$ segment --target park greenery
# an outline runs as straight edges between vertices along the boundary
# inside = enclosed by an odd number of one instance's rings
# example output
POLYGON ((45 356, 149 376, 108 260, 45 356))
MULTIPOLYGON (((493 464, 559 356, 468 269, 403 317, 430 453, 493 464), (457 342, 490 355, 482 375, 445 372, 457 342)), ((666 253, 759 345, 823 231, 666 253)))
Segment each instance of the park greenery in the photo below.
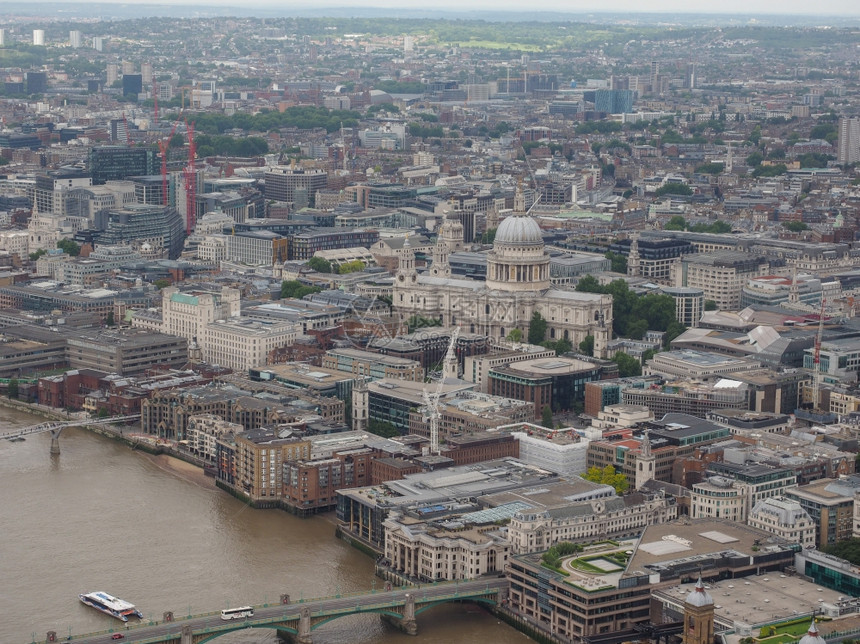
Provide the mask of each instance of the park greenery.
POLYGON ((61 249, 67 254, 73 257, 80 255, 81 248, 79 244, 70 239, 62 239, 57 242, 57 248, 61 249))
POLYGON ((364 270, 366 266, 364 262, 360 260, 353 260, 342 264, 339 266, 337 272, 342 275, 356 272, 360 272, 364 270))
POLYGON ((560 542, 553 546, 542 555, 541 560, 542 564, 554 570, 560 571, 561 562, 566 557, 578 554, 585 549, 582 545, 569 542, 560 542))
POLYGON ((619 377, 631 377, 641 375, 641 364, 638 359, 626 353, 620 351, 615 353, 611 360, 618 366, 619 372, 619 377))
POLYGON ((321 257, 313 256, 306 263, 307 266, 313 270, 320 273, 332 273, 332 266, 329 261, 321 257))
POLYGON ((577 283, 576 291, 613 295, 613 332, 615 336, 634 339, 642 339, 647 330, 665 331, 664 341, 666 345, 687 329, 676 320, 674 299, 667 295, 650 293, 645 295, 639 295, 632 291, 624 280, 616 280, 605 286, 600 284, 597 279, 590 275, 586 275, 577 283))
POLYGON ((684 196, 689 196, 693 194, 692 188, 688 184, 677 182, 667 182, 655 190, 655 196, 660 197, 665 195, 684 196))
POLYGON ((724 163, 714 162, 708 162, 697 167, 695 170, 697 173, 710 174, 715 176, 720 174, 724 171, 725 167, 724 163))
POLYGON ((310 294, 318 293, 322 291, 321 287, 312 286, 308 286, 296 280, 282 281, 281 292, 280 294, 282 299, 293 298, 300 299, 310 294))
POLYGON ((724 221, 718 220, 711 223, 700 222, 695 224, 690 224, 683 216, 677 215, 670 218, 668 222, 663 227, 664 230, 682 231, 687 230, 691 232, 708 233, 722 234, 731 232, 731 225, 724 221))
POLYGON ((196 137, 197 154, 199 157, 220 156, 251 157, 264 155, 270 150, 267 141, 260 137, 249 137, 239 138, 228 136, 202 134, 196 137))
POLYGON ((398 436, 402 433, 392 423, 371 419, 368 424, 368 431, 381 437, 390 438, 398 436))
POLYGON ((823 549, 825 553, 844 559, 855 565, 860 565, 860 538, 853 538, 841 541, 833 545, 824 547, 823 549))
POLYGON ((428 318, 417 315, 412 315, 407 321, 408 332, 412 333, 418 329, 423 328, 442 326, 442 322, 441 318, 428 318))
POLYGON ((801 221, 787 221, 782 223, 782 226, 788 230, 797 233, 808 230, 809 226, 805 223, 801 221))
POLYGON ((617 473, 613 465, 608 465, 603 468, 595 467, 590 467, 582 477, 586 480, 597 483, 609 485, 615 488, 617 494, 622 495, 629 487, 629 483, 626 476, 622 473, 617 473))
POLYGON ((611 271, 624 274, 627 274, 627 258, 625 255, 611 251, 607 251, 604 256, 611 261, 611 271))

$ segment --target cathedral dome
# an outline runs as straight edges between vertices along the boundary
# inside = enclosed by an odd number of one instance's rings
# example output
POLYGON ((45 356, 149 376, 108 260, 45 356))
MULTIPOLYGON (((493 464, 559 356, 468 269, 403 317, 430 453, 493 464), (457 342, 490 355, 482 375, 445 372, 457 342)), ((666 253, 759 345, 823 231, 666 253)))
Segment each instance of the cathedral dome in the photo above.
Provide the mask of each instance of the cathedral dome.
POLYGON ((539 225, 532 217, 525 215, 518 215, 516 216, 510 216, 503 220, 499 226, 495 235, 494 244, 515 245, 543 245, 543 241, 542 232, 539 225))
POLYGON ((713 598, 711 596, 706 590, 700 576, 694 590, 690 592, 685 601, 685 604, 695 607, 700 607, 709 606, 714 604, 713 598))
POLYGON ((800 639, 798 644, 825 644, 825 640, 820 635, 816 625, 814 617, 813 618, 807 634, 800 639))

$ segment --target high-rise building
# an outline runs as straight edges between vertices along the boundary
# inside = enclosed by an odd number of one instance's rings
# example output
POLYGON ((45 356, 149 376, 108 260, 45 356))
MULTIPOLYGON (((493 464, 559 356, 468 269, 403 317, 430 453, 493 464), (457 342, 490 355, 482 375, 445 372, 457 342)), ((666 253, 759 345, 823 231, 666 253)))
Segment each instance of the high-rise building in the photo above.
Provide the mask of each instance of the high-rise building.
POLYGON ((133 176, 156 175, 160 169, 160 165, 155 149, 121 145, 115 146, 93 147, 89 156, 89 167, 94 185, 99 185, 111 181, 121 180, 133 176))
POLYGON ((27 94, 39 94, 44 92, 47 88, 47 72, 27 72, 26 77, 26 90, 27 94))
POLYGON ((121 66, 123 76, 124 75, 129 74, 133 74, 135 71, 135 67, 133 62, 129 61, 122 61, 121 66))
POLYGON ((104 45, 104 37, 94 37, 92 40, 92 45, 95 50, 100 52, 103 51, 104 45))
POLYGON ((78 30, 71 30, 69 33, 69 43, 72 48, 80 48, 82 41, 81 32, 78 30))
POLYGON ((838 137, 838 154, 837 159, 840 164, 848 164, 860 161, 860 118, 856 117, 849 118, 845 116, 839 120, 838 137))
POLYGON ((634 92, 631 90, 610 90, 600 89, 595 91, 595 100, 594 98, 595 111, 614 114, 631 113, 633 108, 634 92))
POLYGON ((142 90, 143 84, 141 74, 126 74, 124 73, 122 78, 123 88, 123 94, 124 96, 141 94, 142 90))
POLYGON ((153 80, 153 74, 152 63, 146 62, 141 64, 141 71, 142 81, 145 87, 149 87, 153 80))
POLYGON ((122 208, 109 210, 106 214, 103 230, 93 235, 97 245, 116 245, 125 244, 168 259, 177 259, 182 251, 185 229, 184 221, 174 208, 141 204, 132 204, 122 208))
POLYGON ((0 46, 5 46, 6 42, 6 30, 1 28, 0 29, 0 46))
POLYGON ((107 86, 112 86, 119 78, 119 69, 117 63, 108 63, 106 66, 106 82, 107 86))
POLYGON ((295 169, 279 166, 271 169, 265 173, 265 199, 290 203, 296 201, 297 191, 302 191, 306 194, 309 205, 314 206, 317 190, 326 188, 328 179, 326 171, 320 170, 309 170, 295 169))
POLYGON ((33 35, 33 45, 40 46, 45 46, 45 31, 41 29, 34 29, 32 33, 33 35))

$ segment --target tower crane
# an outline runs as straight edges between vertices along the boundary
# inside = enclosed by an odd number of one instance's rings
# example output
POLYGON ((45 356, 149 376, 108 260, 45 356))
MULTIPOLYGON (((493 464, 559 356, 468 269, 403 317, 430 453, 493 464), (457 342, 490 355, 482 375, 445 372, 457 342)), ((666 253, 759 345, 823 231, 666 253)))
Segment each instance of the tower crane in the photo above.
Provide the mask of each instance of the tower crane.
POLYGON ((196 223, 196 184, 197 180, 195 167, 196 147, 194 139, 194 122, 189 122, 185 119, 188 141, 188 163, 184 172, 186 195, 186 235, 191 235, 196 223))
POLYGON ((814 346, 813 365, 813 411, 818 411, 819 407, 820 385, 821 373, 820 354, 823 332, 825 309, 825 304, 826 300, 822 296, 819 317, 819 323, 818 330, 814 346))
MULTIPOLYGON (((429 413, 430 427, 430 448, 431 454, 440 454, 439 439, 439 427, 440 415, 439 405, 447 373, 451 370, 452 365, 456 365, 456 345, 460 331, 460 327, 456 326, 452 332, 447 351, 443 363, 443 369, 436 388, 432 394, 428 392, 426 388, 421 392, 427 409, 429 413)), ((452 372, 456 373, 455 368, 452 372)))
POLYGON ((162 205, 166 206, 169 205, 168 185, 167 176, 167 163, 169 144, 175 133, 180 120, 176 120, 170 133, 166 139, 158 140, 157 143, 161 158, 162 195, 162 205))

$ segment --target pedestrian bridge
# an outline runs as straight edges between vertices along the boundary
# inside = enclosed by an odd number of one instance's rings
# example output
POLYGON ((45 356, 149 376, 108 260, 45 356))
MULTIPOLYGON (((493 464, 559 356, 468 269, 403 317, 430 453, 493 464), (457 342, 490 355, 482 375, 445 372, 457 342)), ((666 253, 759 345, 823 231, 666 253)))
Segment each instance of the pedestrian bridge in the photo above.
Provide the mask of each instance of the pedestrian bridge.
POLYGON ((64 421, 50 421, 0 434, 0 440, 4 439, 12 441, 22 440, 27 436, 50 431, 52 436, 51 454, 59 454, 59 435, 65 427, 97 425, 106 425, 120 423, 127 423, 139 420, 140 414, 133 415, 117 416, 93 419, 88 418, 64 421))
MULTIPOLYGON (((289 603, 256 606, 254 617, 228 621, 221 620, 219 612, 174 619, 170 613, 165 614, 166 622, 144 622, 97 633, 70 637, 70 641, 80 644, 106 644, 112 642, 111 635, 122 631, 124 642, 139 644, 200 644, 213 641, 225 633, 250 628, 276 629, 281 637, 302 644, 313 644, 313 632, 322 625, 345 616, 374 612, 407 633, 417 635, 418 615, 440 604, 452 602, 471 601, 494 607, 507 598, 509 583, 506 578, 494 578, 487 580, 442 583, 403 587, 388 591, 368 591, 289 603)), ((61 641, 50 639, 57 636, 49 631, 47 641, 61 641)), ((290 601, 285 594, 281 600, 290 601)))

